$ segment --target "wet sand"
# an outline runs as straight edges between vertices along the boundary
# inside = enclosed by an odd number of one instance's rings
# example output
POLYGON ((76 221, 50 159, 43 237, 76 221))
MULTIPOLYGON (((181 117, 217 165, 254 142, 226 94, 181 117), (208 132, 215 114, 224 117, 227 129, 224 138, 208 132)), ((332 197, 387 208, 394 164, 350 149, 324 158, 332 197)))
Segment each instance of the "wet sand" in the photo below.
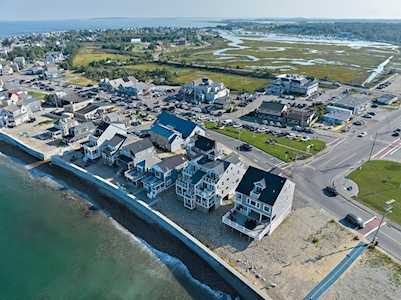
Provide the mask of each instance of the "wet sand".
MULTIPOLYGON (((135 236, 145 241, 155 249, 177 258, 185 264, 194 278, 207 285, 215 290, 219 290, 232 296, 236 296, 239 294, 234 289, 201 258, 194 253, 179 240, 172 236, 157 225, 148 223, 141 219, 131 212, 123 205, 106 195, 99 189, 95 186, 82 180, 74 175, 49 163, 45 163, 32 169, 33 173, 36 170, 51 176, 62 183, 66 186, 81 193, 88 196, 90 201, 94 203, 97 207, 105 212, 135 236)), ((38 161, 36 159, 13 146, 0 141, 0 152, 25 164, 32 164, 38 161)))

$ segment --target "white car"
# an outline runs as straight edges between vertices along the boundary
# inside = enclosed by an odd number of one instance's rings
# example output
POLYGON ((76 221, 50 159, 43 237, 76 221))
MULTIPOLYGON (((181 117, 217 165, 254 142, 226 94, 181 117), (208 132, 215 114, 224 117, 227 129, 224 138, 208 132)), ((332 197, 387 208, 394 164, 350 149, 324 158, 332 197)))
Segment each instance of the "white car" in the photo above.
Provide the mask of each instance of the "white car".
POLYGON ((358 137, 360 137, 361 138, 366 136, 367 134, 367 132, 363 132, 359 133, 358 137))

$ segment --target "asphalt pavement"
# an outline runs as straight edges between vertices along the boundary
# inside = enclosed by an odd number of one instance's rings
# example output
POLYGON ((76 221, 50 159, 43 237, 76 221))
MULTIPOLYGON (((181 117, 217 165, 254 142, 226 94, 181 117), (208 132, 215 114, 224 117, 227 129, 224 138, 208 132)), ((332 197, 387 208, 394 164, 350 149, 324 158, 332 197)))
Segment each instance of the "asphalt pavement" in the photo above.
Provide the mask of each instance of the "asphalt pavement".
MULTIPOLYGON (((387 159, 391 156, 382 155, 386 153, 395 157, 401 157, 401 147, 397 150, 385 150, 398 140, 390 135, 394 128, 401 127, 401 109, 385 113, 385 121, 379 120, 368 120, 363 127, 355 127, 332 142, 325 153, 317 156, 310 162, 298 162, 288 165, 258 149, 254 149, 249 152, 237 152, 250 164, 265 170, 283 170, 284 174, 291 176, 296 185, 295 206, 301 206, 306 203, 318 208, 323 208, 339 220, 343 219, 349 212, 361 217, 366 221, 378 215, 358 203, 345 199, 340 195, 336 197, 328 197, 323 192, 324 187, 331 185, 336 177, 343 176, 371 158, 387 159), (368 134, 364 138, 357 137, 362 130, 368 134)), ((382 228, 378 236, 379 246, 391 255, 401 261, 401 231, 391 225, 388 221, 382 228)), ((242 142, 209 130, 211 136, 224 145, 235 150, 242 142)), ((372 238, 372 233, 367 238, 372 238)))

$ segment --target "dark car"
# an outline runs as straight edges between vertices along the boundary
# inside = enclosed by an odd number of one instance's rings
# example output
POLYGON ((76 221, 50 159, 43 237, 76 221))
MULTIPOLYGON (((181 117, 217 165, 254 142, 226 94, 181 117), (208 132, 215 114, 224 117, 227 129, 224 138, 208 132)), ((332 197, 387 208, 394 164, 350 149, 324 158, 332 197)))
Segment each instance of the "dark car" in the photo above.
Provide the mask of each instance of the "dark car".
POLYGON ((363 219, 353 214, 347 214, 345 218, 345 221, 351 225, 361 229, 364 228, 364 224, 363 219))
POLYGON ((324 193, 330 197, 336 197, 338 194, 337 190, 334 187, 328 186, 324 188, 324 193))
POLYGON ((392 136, 395 137, 399 137, 400 136, 400 132, 393 132, 392 136))
POLYGON ((241 145, 237 148, 241 151, 250 151, 252 150, 252 146, 248 144, 243 144, 241 145))
POLYGON ((377 114, 374 112, 369 112, 366 114, 372 115, 370 116, 375 116, 377 114))
POLYGON ((360 126, 364 124, 360 121, 355 121, 353 124, 357 126, 360 126))

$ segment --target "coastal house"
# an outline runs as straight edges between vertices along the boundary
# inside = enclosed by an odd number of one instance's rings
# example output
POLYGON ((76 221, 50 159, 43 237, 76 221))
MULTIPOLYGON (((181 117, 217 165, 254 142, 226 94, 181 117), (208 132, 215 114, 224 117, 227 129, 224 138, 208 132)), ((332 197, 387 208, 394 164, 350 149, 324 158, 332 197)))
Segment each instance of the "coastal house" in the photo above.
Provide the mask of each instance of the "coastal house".
POLYGON ((86 122, 82 123, 79 123, 68 128, 68 134, 63 136, 64 140, 68 143, 73 143, 77 141, 83 140, 87 140, 95 131, 97 127, 91 122, 86 122))
POLYGON ((369 106, 371 101, 369 97, 369 96, 361 94, 352 94, 336 99, 332 104, 332 106, 334 106, 346 109, 352 111, 352 113, 356 115, 362 113, 367 110, 369 106))
POLYGON ((199 135, 194 135, 191 139, 186 148, 187 156, 191 158, 195 158, 201 156, 206 156, 212 159, 213 159, 221 155, 223 151, 222 146, 216 142, 216 141, 205 136, 199 135))
POLYGON ((275 123, 285 124, 286 122, 286 117, 288 110, 289 109, 287 105, 279 102, 267 101, 263 101, 259 107, 256 111, 256 115, 259 120, 264 123, 274 122, 275 123))
POLYGON ((217 100, 220 99, 228 98, 230 94, 230 90, 222 83, 213 82, 213 81, 207 78, 203 78, 203 79, 195 81, 191 83, 184 85, 183 90, 184 94, 190 99, 190 102, 198 103, 202 102, 212 104, 217 100))
POLYGON ((150 170, 153 165, 160 162, 160 160, 157 156, 156 150, 153 145, 149 138, 145 138, 126 143, 122 147, 118 155, 117 164, 121 169, 126 170, 130 170, 135 168, 139 166, 146 172, 150 170))
POLYGON ((176 183, 176 193, 183 199, 184 207, 192 210, 198 208, 203 211, 208 212, 220 206, 223 201, 234 195, 235 190, 245 171, 244 165, 235 153, 219 158, 212 158, 209 156, 201 156, 195 159, 191 160, 181 174, 176 183))
POLYGON ((4 126, 10 127, 15 127, 25 123, 30 120, 30 115, 28 110, 26 106, 20 105, 11 104, 7 106, 0 109, 0 123, 4 126))
POLYGON ((105 113, 109 111, 113 108, 113 105, 100 103, 90 103, 90 104, 79 110, 74 113, 75 118, 79 121, 83 122, 93 120, 99 119, 103 113, 105 113))
POLYGON ((107 79, 103 79, 99 82, 99 86, 101 89, 110 93, 115 93, 123 96, 134 97, 139 96, 144 94, 146 90, 146 84, 138 81, 135 77, 130 76, 111 80, 107 79))
POLYGON ((3 106, 0 110, 0 122, 2 126, 15 127, 20 125, 34 118, 34 113, 42 110, 41 104, 40 100, 36 99, 35 97, 29 96, 24 92, 9 92, 7 98, 2 101, 3 106))
POLYGON ((115 163, 118 156, 118 153, 121 148, 128 138, 127 136, 120 133, 115 133, 115 135, 110 139, 104 142, 103 146, 102 147, 101 154, 104 164, 108 165, 109 166, 113 166, 115 163))
POLYGON ((147 193, 147 197, 151 199, 157 197, 157 195, 173 186, 180 173, 185 167, 187 164, 187 160, 183 154, 173 156, 162 159, 162 161, 154 165, 151 169, 151 174, 145 177, 142 181, 144 189, 147 193))
POLYGON ((321 118, 323 122, 328 124, 331 125, 343 125, 350 121, 352 119, 353 113, 351 110, 334 106, 326 106, 326 112, 321 118))
POLYGON ((121 113, 115 112, 111 112, 103 115, 102 118, 103 121, 109 123, 121 123, 126 125, 127 126, 129 125, 130 121, 130 119, 121 113))
POLYGON ((54 127, 60 130, 63 137, 65 137, 69 135, 71 129, 79 124, 74 118, 65 116, 59 119, 54 122, 54 127))
POLYGON ((299 75, 287 74, 283 74, 276 77, 275 81, 266 88, 266 93, 272 95, 281 95, 285 94, 289 95, 293 95, 310 96, 318 91, 319 83, 316 79, 299 75))
POLYGON ((111 80, 107 78, 106 79, 102 79, 99 83, 99 87, 103 90, 111 93, 117 91, 120 85, 122 85, 124 82, 125 81, 121 78, 111 80))
POLYGON ((122 170, 125 170, 124 175, 127 179, 135 185, 140 186, 143 184, 142 181, 150 172, 153 166, 161 162, 152 143, 149 138, 146 138, 130 144, 123 147, 118 158, 117 165, 121 167, 122 170))
POLYGON ((302 127, 302 128, 311 126, 317 119, 317 117, 316 113, 312 110, 304 109, 290 108, 287 113, 286 116, 286 125, 294 126, 298 126, 302 127))
POLYGON ((162 112, 157 119, 151 128, 150 133, 152 142, 158 147, 167 151, 172 152, 178 152, 184 149, 191 139, 195 134, 201 135, 205 135, 205 130, 193 122, 180 118, 173 114, 166 112, 162 112))
POLYGON ((285 219, 291 213, 295 188, 295 183, 283 177, 249 166, 235 191, 235 204, 234 208, 225 214, 222 219, 223 223, 228 226, 255 240, 260 240, 266 235, 270 235, 285 219))
POLYGON ((130 97, 135 97, 143 95, 145 90, 146 90, 146 84, 144 83, 139 82, 138 80, 133 77, 129 77, 127 78, 123 78, 123 82, 119 84, 118 88, 117 89, 117 93, 120 95, 130 97))
POLYGON ((126 136, 126 128, 124 124, 117 124, 119 123, 111 124, 103 122, 96 128, 94 133, 89 136, 89 140, 83 144, 84 156, 85 161, 97 159, 101 157, 103 148, 106 142, 111 140, 116 134, 120 134, 122 136, 126 136))

